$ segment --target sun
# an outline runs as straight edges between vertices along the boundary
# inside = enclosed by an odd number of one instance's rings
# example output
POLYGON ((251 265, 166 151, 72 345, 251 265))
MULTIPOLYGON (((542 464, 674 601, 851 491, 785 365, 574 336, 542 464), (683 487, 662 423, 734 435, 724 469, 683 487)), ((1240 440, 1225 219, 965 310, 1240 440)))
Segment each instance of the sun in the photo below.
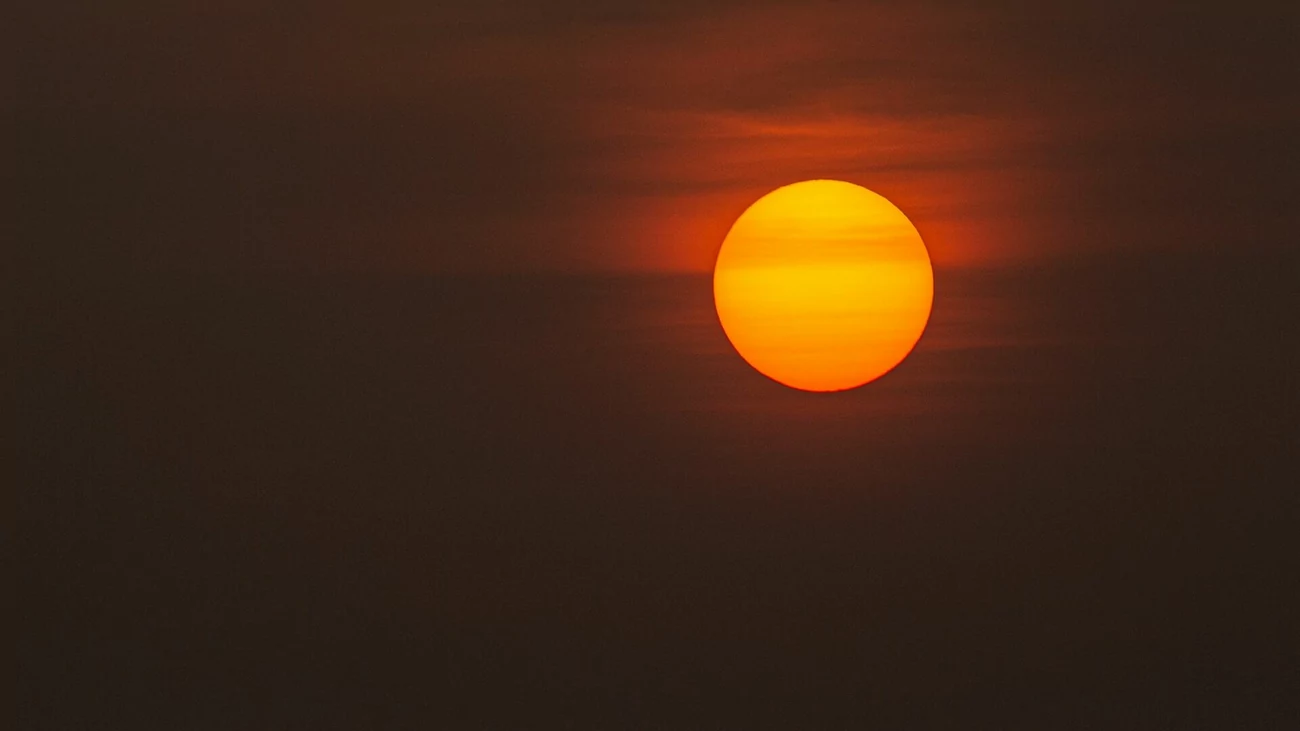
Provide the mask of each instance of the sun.
POLYGON ((838 391, 854 388, 879 378, 903 361, 916 345, 928 322, 933 302, 933 272, 929 255, 918 231, 904 214, 886 198, 855 184, 831 180, 810 180, 781 187, 758 199, 737 219, 724 240, 714 270, 714 298, 721 326, 738 353, 759 372, 787 386, 808 391, 838 391))

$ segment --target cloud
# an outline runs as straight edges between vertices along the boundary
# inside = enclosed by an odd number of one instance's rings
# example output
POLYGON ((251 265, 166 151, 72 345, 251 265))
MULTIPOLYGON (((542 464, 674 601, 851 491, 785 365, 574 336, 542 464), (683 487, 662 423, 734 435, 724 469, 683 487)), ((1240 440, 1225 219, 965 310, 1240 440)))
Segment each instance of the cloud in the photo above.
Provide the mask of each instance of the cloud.
POLYGON ((1041 8, 1017 3, 720 3, 701 10, 695 4, 515 3, 264 4, 234 0, 197 9, 158 3, 31 10, 17 52, 16 116, 28 225, 73 259, 95 245, 102 260, 440 269, 704 268, 734 215, 769 188, 805 177, 843 177, 879 190, 910 213, 942 264, 975 264, 1069 256, 1101 247, 1133 245, 1123 228, 1157 234, 1183 210, 1196 208, 1203 231, 1232 232, 1258 208, 1278 230, 1289 213, 1277 201, 1294 184, 1277 154, 1297 119, 1293 76, 1295 13, 1258 4, 1227 15, 1186 9, 1119 9, 1080 3, 1041 8), (1186 180, 1232 182, 1215 198, 1186 180))

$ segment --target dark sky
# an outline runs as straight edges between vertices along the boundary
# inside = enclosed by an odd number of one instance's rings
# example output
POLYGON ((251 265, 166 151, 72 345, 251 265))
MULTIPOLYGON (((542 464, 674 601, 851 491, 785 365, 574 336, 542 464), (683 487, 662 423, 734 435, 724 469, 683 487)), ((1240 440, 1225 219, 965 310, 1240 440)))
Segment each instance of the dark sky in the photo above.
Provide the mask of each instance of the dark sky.
POLYGON ((1294 3, 913 3, 133 2, 25 2, 10 25, 14 278, 11 293, 15 512, 17 728, 26 729, 1274 729, 1298 728, 1300 552, 1297 232, 1300 18, 1294 3), (714 312, 708 271, 730 223, 758 196, 789 181, 841 177, 887 195, 916 223, 936 263, 933 319, 912 355, 878 382, 834 396, 788 390, 754 371, 731 349, 714 312))
POLYGON ((730 221, 761 193, 799 178, 844 177, 886 194, 914 219, 941 265, 1000 264, 1120 248, 1189 249, 1212 247, 1224 234, 1279 248, 1294 224, 1298 12, 1289 3, 1238 3, 1227 9, 1175 3, 652 3, 648 4, 471 2, 269 3, 234 0, 195 10, 168 3, 55 3, 19 10, 16 57, 16 122, 24 217, 47 245, 77 246, 66 258, 166 267, 249 266, 442 270, 707 270, 730 221))

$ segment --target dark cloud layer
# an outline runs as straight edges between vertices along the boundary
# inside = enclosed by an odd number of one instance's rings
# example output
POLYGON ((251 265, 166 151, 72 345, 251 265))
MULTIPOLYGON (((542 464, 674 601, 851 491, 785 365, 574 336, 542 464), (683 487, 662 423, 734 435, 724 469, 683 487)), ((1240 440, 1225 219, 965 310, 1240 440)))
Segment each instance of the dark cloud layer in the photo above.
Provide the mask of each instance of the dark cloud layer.
POLYGON ((190 10, 163 3, 57 5, 27 10, 17 27, 15 114, 22 237, 68 261, 130 266, 475 269, 700 269, 708 266, 721 233, 744 205, 770 187, 805 177, 846 177, 886 193, 914 217, 941 263, 992 264, 1128 247, 1205 248, 1227 237, 1267 246, 1294 228, 1297 12, 1283 4, 1251 3, 1213 11, 1182 7, 1021 4, 669 3, 630 7, 567 2, 538 9, 523 3, 264 4, 235 1, 190 10))

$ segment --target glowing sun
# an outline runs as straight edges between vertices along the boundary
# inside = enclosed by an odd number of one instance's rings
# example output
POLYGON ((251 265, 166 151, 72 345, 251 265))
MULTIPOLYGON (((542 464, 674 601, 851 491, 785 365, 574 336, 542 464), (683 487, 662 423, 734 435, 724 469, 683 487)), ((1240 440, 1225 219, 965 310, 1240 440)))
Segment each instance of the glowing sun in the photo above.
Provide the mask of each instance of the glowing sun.
POLYGON ((810 391, 835 391, 853 388, 875 380, 898 365, 914 348, 928 322, 933 300, 933 270, 924 242, 908 218, 887 199, 862 187, 841 181, 815 180, 786 185, 758 199, 737 219, 724 240, 715 265, 713 296, 724 332, 741 356, 758 371, 787 386, 810 391))

